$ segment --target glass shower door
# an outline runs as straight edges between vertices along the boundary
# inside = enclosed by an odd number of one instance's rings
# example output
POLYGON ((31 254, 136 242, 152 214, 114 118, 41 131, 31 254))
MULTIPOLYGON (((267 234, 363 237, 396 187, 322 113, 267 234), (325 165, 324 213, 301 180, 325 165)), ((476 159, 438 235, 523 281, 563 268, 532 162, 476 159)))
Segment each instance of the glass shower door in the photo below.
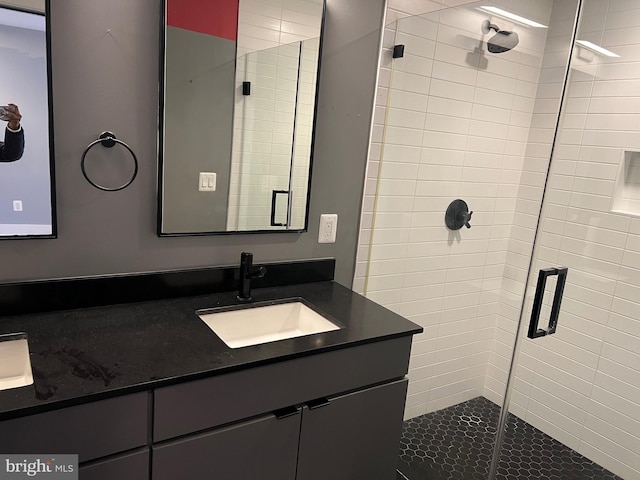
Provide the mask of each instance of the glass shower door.
POLYGON ((583 0, 563 112, 553 154, 520 327, 519 346, 511 374, 502 447, 494 465, 498 478, 599 479, 621 478, 631 480, 640 478, 640 255, 640 97, 639 42, 637 32, 640 28, 640 5, 636 2, 583 0))

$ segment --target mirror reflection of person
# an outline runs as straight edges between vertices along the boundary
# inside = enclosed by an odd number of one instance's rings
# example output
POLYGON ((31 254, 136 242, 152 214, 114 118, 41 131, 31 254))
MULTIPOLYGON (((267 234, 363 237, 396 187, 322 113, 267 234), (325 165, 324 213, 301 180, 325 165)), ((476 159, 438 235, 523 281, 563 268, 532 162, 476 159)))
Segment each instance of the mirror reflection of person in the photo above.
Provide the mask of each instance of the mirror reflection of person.
POLYGON ((0 162, 10 162, 18 160, 22 157, 24 149, 24 133, 20 122, 22 117, 20 113, 17 105, 10 103, 5 111, 4 119, 7 123, 5 134, 4 142, 0 142, 0 162))

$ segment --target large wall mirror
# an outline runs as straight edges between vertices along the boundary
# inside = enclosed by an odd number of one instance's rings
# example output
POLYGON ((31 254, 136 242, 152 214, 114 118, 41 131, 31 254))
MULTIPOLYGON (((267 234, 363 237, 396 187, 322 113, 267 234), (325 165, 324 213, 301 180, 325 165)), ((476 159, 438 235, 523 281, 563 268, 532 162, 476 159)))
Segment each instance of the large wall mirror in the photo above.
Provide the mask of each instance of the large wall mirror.
POLYGON ((318 71, 325 0, 164 0, 162 69, 163 75, 160 111, 159 235, 188 235, 242 232, 303 231, 307 225, 308 200, 318 71))
POLYGON ((0 115, 0 141, 4 143, 0 149, 0 239, 14 239, 38 237, 56 237, 53 168, 53 152, 50 79, 48 20, 45 14, 49 7, 44 0, 17 1, 0 3, 0 63, 2 70, 0 77, 0 106, 15 105, 22 117, 16 133, 6 128, 15 124, 6 116, 0 115))

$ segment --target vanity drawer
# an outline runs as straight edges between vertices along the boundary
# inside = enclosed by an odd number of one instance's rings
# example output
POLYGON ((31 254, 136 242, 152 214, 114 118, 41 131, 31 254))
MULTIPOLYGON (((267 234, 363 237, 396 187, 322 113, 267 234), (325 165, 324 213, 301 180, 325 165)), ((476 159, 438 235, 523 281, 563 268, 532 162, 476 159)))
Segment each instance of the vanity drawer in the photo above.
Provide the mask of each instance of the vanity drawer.
POLYGON ((402 337, 313 355, 176 385, 157 389, 154 393, 154 442, 225 424, 278 409, 397 378, 401 378, 407 373, 411 344, 411 336, 402 337))
POLYGON ((0 422, 0 453, 46 454, 78 454, 80 463, 146 445, 147 441, 149 392, 134 394, 61 409, 0 422))

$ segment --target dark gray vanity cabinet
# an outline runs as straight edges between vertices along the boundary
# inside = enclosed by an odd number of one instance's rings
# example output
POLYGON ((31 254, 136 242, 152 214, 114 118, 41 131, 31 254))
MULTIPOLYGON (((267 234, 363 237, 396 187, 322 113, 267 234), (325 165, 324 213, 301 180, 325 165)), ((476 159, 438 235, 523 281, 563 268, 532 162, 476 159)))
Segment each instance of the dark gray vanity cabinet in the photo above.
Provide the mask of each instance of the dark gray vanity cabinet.
POLYGON ((220 479, 264 479, 295 480, 297 448, 300 428, 300 415, 299 411, 293 415, 280 418, 270 414, 197 435, 191 436, 157 446, 153 450, 153 480, 173 480, 182 478, 191 480, 220 479))
POLYGON ((241 480, 259 479, 264 480, 394 480, 395 476, 403 413, 408 381, 403 379, 329 398, 324 398, 293 408, 201 433, 162 443, 153 447, 153 480, 173 480, 180 478, 203 480, 215 478, 241 480))
POLYGON ((298 455, 297 480, 352 480, 356 479, 371 480, 394 480, 395 476, 408 381, 407 379, 381 385, 331 398, 326 402, 304 405, 302 412, 302 422, 298 455))
POLYGON ((294 480, 333 479, 394 480, 407 386, 406 374, 412 337, 402 337, 303 357, 158 389, 154 393, 154 435, 152 480, 188 479, 232 478, 236 480, 294 480))
POLYGON ((0 422, 0 453, 66 454, 79 454, 81 480, 198 480, 223 479, 246 480, 394 480, 406 391, 411 336, 402 336, 283 360, 158 388, 152 391, 129 394, 0 422))

